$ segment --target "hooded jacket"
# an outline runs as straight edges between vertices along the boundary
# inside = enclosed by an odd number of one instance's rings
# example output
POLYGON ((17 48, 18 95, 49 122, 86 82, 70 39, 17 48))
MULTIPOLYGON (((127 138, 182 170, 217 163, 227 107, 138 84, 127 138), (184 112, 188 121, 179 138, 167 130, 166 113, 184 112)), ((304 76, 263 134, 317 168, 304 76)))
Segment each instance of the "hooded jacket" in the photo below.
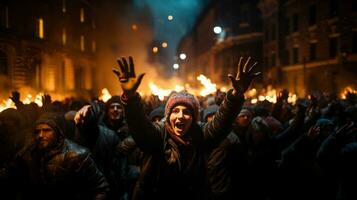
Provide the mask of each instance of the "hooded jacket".
POLYGON ((18 153, 10 169, 10 173, 17 186, 21 188, 22 194, 22 199, 105 199, 108 188, 108 184, 102 173, 99 171, 88 150, 64 138, 63 133, 58 121, 59 117, 55 115, 45 115, 36 122, 38 124, 44 123, 49 125, 55 132, 57 139, 57 144, 49 150, 45 152, 39 152, 36 147, 35 143, 30 144, 18 153))

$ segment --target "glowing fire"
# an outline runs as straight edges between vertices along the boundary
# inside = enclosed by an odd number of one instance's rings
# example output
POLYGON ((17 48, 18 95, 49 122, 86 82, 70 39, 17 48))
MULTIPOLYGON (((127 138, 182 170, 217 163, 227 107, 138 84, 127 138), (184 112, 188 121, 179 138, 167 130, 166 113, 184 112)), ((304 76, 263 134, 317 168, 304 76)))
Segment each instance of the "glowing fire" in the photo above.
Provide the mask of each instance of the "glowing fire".
MULTIPOLYGON (((271 87, 273 86, 268 86, 266 91, 260 92, 259 96, 258 93, 256 89, 254 88, 250 90, 248 90, 245 94, 248 99, 250 99, 251 104, 255 104, 259 102, 260 101, 264 101, 266 100, 272 103, 276 103, 277 101, 277 90, 273 88, 271 87)), ((288 98, 288 103, 295 104, 295 103, 297 99, 297 95, 292 93, 289 93, 288 98)))
MULTIPOLYGON (((34 99, 32 94, 28 94, 24 96, 26 97, 22 99, 22 103, 25 104, 29 104, 33 102, 37 104, 40 107, 42 107, 43 103, 42 102, 42 96, 45 94, 41 93, 38 93, 35 97, 34 99)), ((9 97, 7 100, 3 100, 1 104, 0 102, 0 112, 8 108, 16 108, 15 104, 13 102, 9 97)))
POLYGON ((7 99, 9 100, 3 100, 1 104, 0 102, 0 112, 1 112, 6 109, 9 108, 16 108, 15 104, 13 103, 11 99, 7 99))
POLYGON ((22 102, 25 104, 30 104, 32 102, 36 103, 39 107, 42 107, 43 103, 42 102, 42 96, 45 94, 41 93, 38 93, 33 100, 33 96, 31 94, 27 94, 25 98, 22 102))
POLYGON ((158 97, 162 102, 166 96, 169 96, 172 91, 180 92, 181 91, 185 89, 184 87, 180 85, 176 85, 174 89, 165 89, 161 88, 155 84, 151 81, 149 82, 149 86, 151 90, 152 94, 158 96, 158 97))
POLYGON ((199 94, 202 96, 206 96, 210 94, 215 93, 217 89, 216 90, 217 85, 211 82, 211 80, 206 77, 202 74, 197 77, 197 81, 198 79, 204 87, 205 88, 201 90, 199 94))
POLYGON ((107 102, 112 96, 107 88, 103 88, 102 91, 101 89, 102 95, 98 98, 104 102, 107 102))
POLYGON ((354 89, 350 86, 348 86, 344 88, 340 94, 340 96, 342 99, 346 99, 348 93, 350 93, 357 94, 357 90, 354 89))

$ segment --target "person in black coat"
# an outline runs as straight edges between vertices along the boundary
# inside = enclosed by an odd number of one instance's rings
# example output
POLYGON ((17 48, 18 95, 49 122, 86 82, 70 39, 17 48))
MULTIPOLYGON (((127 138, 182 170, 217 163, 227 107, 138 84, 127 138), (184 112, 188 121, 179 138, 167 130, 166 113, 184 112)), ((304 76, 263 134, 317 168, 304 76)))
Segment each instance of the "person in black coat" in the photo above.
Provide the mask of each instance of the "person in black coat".
POLYGON ((33 134, 33 142, 28 146, 23 149, 16 155, 15 159, 8 169, 8 179, 14 188, 14 194, 20 199, 93 199, 100 200, 105 199, 108 191, 108 184, 102 173, 100 172, 92 158, 90 153, 87 149, 72 142, 64 137, 61 116, 54 114, 45 114, 36 121, 36 125, 33 134))

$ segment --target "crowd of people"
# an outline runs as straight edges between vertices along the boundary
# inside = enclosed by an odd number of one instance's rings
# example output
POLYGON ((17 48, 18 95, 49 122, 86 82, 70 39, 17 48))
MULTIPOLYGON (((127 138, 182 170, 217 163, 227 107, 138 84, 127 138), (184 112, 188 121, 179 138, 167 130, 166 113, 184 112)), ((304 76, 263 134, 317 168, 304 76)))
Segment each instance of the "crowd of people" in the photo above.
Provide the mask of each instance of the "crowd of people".
POLYGON ((11 98, 17 109, 9 108, 0 112, 0 175, 1 199, 107 199, 111 200, 146 199, 211 199, 216 200, 245 199, 261 200, 312 199, 357 199, 356 186, 357 170, 357 94, 349 93, 345 100, 331 94, 315 92, 302 99, 298 99, 294 105, 288 102, 288 90, 282 90, 278 95, 276 104, 265 101, 253 104, 245 100, 244 94, 256 77, 260 75, 251 59, 240 58, 236 76, 228 75, 232 88, 226 93, 221 92, 199 99, 186 91, 173 93, 163 101, 154 96, 142 99, 137 91, 145 74, 136 75, 133 58, 119 58, 117 68, 113 70, 123 91, 122 96, 114 96, 106 102, 95 100, 89 102, 72 100, 64 102, 52 101, 49 95, 42 96, 43 106, 39 108, 36 103, 22 104, 19 92, 13 92, 11 98))

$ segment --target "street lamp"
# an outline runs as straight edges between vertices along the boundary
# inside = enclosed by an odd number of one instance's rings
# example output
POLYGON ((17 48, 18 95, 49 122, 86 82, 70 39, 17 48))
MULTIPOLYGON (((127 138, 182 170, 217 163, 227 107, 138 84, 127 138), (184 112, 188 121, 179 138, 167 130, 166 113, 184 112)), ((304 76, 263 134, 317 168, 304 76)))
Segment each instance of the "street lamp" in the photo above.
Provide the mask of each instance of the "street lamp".
POLYGON ((181 60, 185 60, 187 57, 188 56, 184 53, 181 53, 179 56, 181 60))
POLYGON ((214 33, 216 34, 220 34, 222 31, 222 27, 218 26, 215 26, 213 29, 214 33))
POLYGON ((152 49, 153 53, 157 53, 158 51, 158 47, 153 47, 152 49))
POLYGON ((176 71, 179 67, 179 64, 175 63, 174 65, 173 63, 173 67, 176 71))

